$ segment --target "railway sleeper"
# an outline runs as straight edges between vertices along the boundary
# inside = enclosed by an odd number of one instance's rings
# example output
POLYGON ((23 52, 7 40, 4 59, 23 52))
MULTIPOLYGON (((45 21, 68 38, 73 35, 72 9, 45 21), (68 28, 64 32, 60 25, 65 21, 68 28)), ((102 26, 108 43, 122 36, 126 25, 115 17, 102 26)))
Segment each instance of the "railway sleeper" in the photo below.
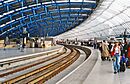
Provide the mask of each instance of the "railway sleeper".
MULTIPOLYGON (((60 53, 58 51, 60 50, 56 50, 54 51, 53 51, 45 53, 40 54, 27 57, 19 58, 11 60, 5 61, 0 62, 0 66, 2 67, 6 65, 10 66, 12 63, 23 61, 28 60, 33 58, 40 57, 44 55, 47 55, 55 52, 60 53)), ((66 49, 65 48, 65 50, 66 50, 66 49)))
MULTIPOLYGON (((24 66, 20 68, 14 70, 13 68, 13 71, 10 71, 6 73, 0 74, 0 78, 1 77, 11 74, 15 73, 19 71, 24 70, 28 68, 32 67, 38 64, 40 64, 40 61, 39 63, 30 65, 30 63, 28 66, 24 66)), ((42 63, 47 61, 51 59, 53 59, 53 57, 51 57, 51 58, 41 62, 42 63)), ((56 57, 60 56, 60 55, 65 53, 66 52, 62 53, 56 56, 56 57)))
MULTIPOLYGON (((62 71, 74 62, 79 56, 76 56, 76 57, 72 59, 72 62, 71 59, 69 63, 68 61, 66 65, 62 65, 60 68, 59 66, 58 71, 54 71, 57 70, 56 68, 52 73, 53 74, 49 73, 51 74, 46 74, 51 77, 45 77, 46 80, 47 78, 47 80, 51 78, 62 71)), ((43 82, 44 82, 46 81, 43 79, 39 81, 35 84, 40 84, 38 83, 42 81, 43 82), (43 81, 43 80, 44 80, 44 81, 43 81)), ((32 82, 30 83, 31 84, 32 84, 32 82)), ((46 76, 45 74, 44 76, 46 76)), ((33 82, 33 83, 34 83, 35 82, 33 82)))
MULTIPOLYGON (((19 80, 16 78, 15 80, 7 82, 7 83, 11 84, 12 83, 15 81, 19 80)), ((27 77, 26 75, 24 76, 19 77, 22 78, 20 79, 27 77)), ((59 73, 61 71, 57 72, 56 74, 59 73)), ((54 75, 51 76, 53 77, 55 75, 53 72, 54 75)), ((50 80, 51 77, 49 77, 50 80)), ((48 81, 48 78, 46 78, 47 79, 48 81)), ((33 74, 34 74, 34 73, 33 72, 33 74)))

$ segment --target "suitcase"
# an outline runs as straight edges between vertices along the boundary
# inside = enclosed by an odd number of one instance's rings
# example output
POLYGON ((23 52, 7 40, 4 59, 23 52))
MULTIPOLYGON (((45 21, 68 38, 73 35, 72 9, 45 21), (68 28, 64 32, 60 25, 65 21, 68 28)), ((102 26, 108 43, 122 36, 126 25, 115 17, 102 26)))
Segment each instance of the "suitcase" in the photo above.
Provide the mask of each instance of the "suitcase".
POLYGON ((120 64, 120 72, 125 72, 126 68, 125 64, 126 63, 122 62, 120 64))
POLYGON ((106 57, 101 56, 102 61, 105 61, 106 57))

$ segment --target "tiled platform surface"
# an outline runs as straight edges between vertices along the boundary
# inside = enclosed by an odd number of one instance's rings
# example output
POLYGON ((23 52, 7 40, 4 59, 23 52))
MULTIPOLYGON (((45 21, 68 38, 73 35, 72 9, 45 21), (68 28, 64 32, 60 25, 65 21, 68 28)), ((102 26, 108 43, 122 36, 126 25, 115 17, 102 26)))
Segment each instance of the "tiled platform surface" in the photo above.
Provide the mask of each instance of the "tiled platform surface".
POLYGON ((126 69, 126 71, 125 72, 121 72, 116 74, 113 73, 113 69, 112 60, 111 62, 107 61, 103 61, 99 58, 101 57, 99 56, 96 64, 91 72, 87 78, 84 82, 83 84, 130 84, 130 69, 126 69))
POLYGON ((60 46, 52 46, 54 47, 44 48, 26 48, 25 47, 24 52, 22 52, 16 48, 11 48, 4 50, 1 48, 0 49, 0 60, 3 59, 14 57, 25 55, 36 53, 47 51, 56 49, 62 47, 60 46))
POLYGON ((57 82, 56 84, 82 84, 84 81, 86 79, 93 68, 96 62, 97 62, 98 54, 99 54, 98 51, 93 52, 95 51, 91 48, 89 49, 92 49, 92 53, 91 54, 86 61, 85 61, 75 69, 66 76, 57 82))
MULTIPOLYGON (((83 63, 86 57, 85 54, 86 53, 81 50, 79 50, 80 52, 80 57, 72 64, 64 70, 55 76, 44 83, 45 84, 57 84, 57 82, 68 74, 70 73, 75 69, 81 64, 82 64, 82 61, 83 63)), ((70 83, 65 83, 68 84, 70 83)))
POLYGON ((130 84, 130 69, 126 69, 126 71, 125 72, 121 72, 116 74, 113 73, 113 68, 112 61, 102 61, 100 56, 100 52, 97 50, 95 50, 91 48, 93 52, 91 57, 85 62, 79 66, 76 70, 72 71, 71 74, 68 75, 62 79, 58 82, 55 84, 130 84), (92 69, 90 69, 92 65, 94 62, 95 60, 96 62, 96 63, 92 69))
MULTIPOLYGON (((91 56, 94 57, 98 58, 96 59, 95 58, 93 59, 89 58, 89 60, 93 60, 93 62, 96 60, 97 60, 95 65, 91 71, 90 70, 86 70, 90 67, 86 64, 84 62, 83 66, 81 66, 83 69, 81 69, 79 66, 79 72, 77 68, 77 72, 73 72, 70 76, 71 77, 70 79, 68 75, 66 79, 60 82, 55 84, 130 84, 130 69, 126 69, 126 71, 125 72, 121 72, 117 74, 114 74, 113 71, 112 61, 102 61, 100 58, 100 54, 98 50, 91 49, 94 51, 95 56, 91 56), (87 74, 89 75, 87 77, 86 73, 87 74), (83 67, 84 66, 85 66, 84 69, 83 67), (88 68, 85 68, 86 66, 88 68), (85 72, 86 74, 84 74, 85 72), (88 71, 90 72, 87 72, 88 71), (68 80, 70 81, 67 81, 68 80)), ((56 47, 46 48, 47 49, 39 48, 27 48, 23 51, 25 52, 20 52, 20 50, 14 49, 8 49, 4 51, 3 49, 0 49, 0 59, 6 59, 4 58, 14 57, 22 55, 30 54, 39 52, 46 51, 58 48, 58 47, 62 47, 60 46, 54 46, 56 47)), ((90 63, 89 65, 91 65, 91 62, 89 62, 90 63)), ((87 62, 85 62, 87 63, 89 63, 87 62)))

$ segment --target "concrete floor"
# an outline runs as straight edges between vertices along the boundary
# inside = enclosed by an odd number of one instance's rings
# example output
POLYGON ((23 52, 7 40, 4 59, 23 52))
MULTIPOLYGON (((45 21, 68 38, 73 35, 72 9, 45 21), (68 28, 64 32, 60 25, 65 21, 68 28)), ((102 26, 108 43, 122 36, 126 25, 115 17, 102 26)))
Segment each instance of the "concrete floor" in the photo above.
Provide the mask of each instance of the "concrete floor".
MULTIPOLYGON (((126 69, 126 71, 125 72, 121 72, 116 74, 114 74, 113 68, 112 61, 102 61, 100 56, 100 52, 99 51, 92 48, 91 49, 93 52, 94 50, 93 54, 81 67, 80 65, 79 69, 73 71, 73 73, 71 72, 70 71, 71 75, 67 76, 60 80, 61 81, 55 84, 130 84, 130 69, 126 69), (94 56, 95 59, 98 56, 96 63, 91 71, 88 70, 89 68, 91 65, 92 61, 96 61, 92 59, 90 59, 94 56), (87 61, 89 61, 92 60, 91 63, 89 63, 90 66, 88 66, 87 67, 88 63, 87 61), (86 71, 89 71, 88 74, 89 72, 88 76, 83 76, 88 72, 86 71)), ((54 84, 56 83, 52 83, 50 84, 54 84)))
MULTIPOLYGON (((90 73, 94 66, 97 61, 98 57, 98 53, 99 54, 96 50, 95 52, 92 48, 89 49, 92 49, 92 53, 91 54, 88 58, 88 59, 81 63, 78 67, 68 74, 63 78, 57 82, 56 84, 83 84, 84 80, 86 80, 86 79, 90 73)), ((55 84, 55 83, 51 83, 51 84, 55 84)))
MULTIPOLYGON (((97 55, 98 57, 98 58, 96 63, 92 70, 88 72, 90 74, 86 77, 82 79, 86 79, 81 81, 83 82, 81 83, 82 82, 78 83, 78 82, 76 83, 75 78, 76 77, 72 77, 73 79, 70 80, 74 82, 75 83, 78 84, 130 84, 130 78, 129 80, 130 74, 130 69, 126 69, 126 71, 125 72, 121 72, 116 74, 113 73, 113 68, 112 61, 102 61, 100 57, 100 53, 94 53, 96 57, 97 55), (74 81, 73 80, 74 78, 74 81)), ((11 57, 17 57, 15 56, 30 54, 39 52, 44 51, 45 51, 57 48, 57 46, 55 47, 49 48, 49 49, 33 48, 28 48, 23 51, 25 52, 20 52, 19 50, 15 49, 8 49, 4 51, 3 49, 0 49, 0 59, 3 59, 11 57)), ((54 84, 58 81, 61 79, 59 79, 54 83, 54 81, 49 81, 48 80, 47 84, 54 84)), ((82 74, 86 73, 87 72, 83 72, 83 73, 82 72, 83 68, 81 71, 78 71, 82 77, 82 74)), ((61 75, 60 73, 58 77, 58 74, 54 79, 57 77, 60 78, 59 77, 63 78, 60 76, 64 74, 62 72, 61 75)), ((64 83, 66 81, 67 84, 71 84, 73 84, 69 82, 65 80, 64 79, 64 83)), ((99 50, 95 50, 91 48, 92 50, 97 52, 99 50)), ((84 70, 87 71, 87 68, 84 67, 84 70)), ((90 57, 90 59, 88 61, 92 59, 90 57)), ((73 76, 76 76, 77 72, 76 74, 73 76)), ((80 76, 79 79, 81 79, 80 76)), ((83 64, 86 65, 88 64, 83 64)), ((75 73, 74 71, 73 73, 75 73)), ((53 78, 51 79, 53 80, 53 78)), ((59 82, 58 84, 60 84, 59 82)))
POLYGON ((25 55, 36 53, 47 51, 59 48, 62 46, 52 46, 54 47, 46 48, 26 48, 25 47, 24 52, 22 52, 16 48, 11 48, 4 50, 1 48, 0 49, 0 60, 3 59, 14 57, 25 55))
POLYGON ((103 61, 100 59, 100 55, 99 57, 96 64, 91 72, 84 82, 83 84, 130 84, 130 78, 129 80, 130 76, 130 69, 126 69, 126 71, 125 72, 121 72, 116 74, 112 73, 114 72, 113 69, 112 61, 108 62, 110 61, 103 61))
MULTIPOLYGON (((61 80, 63 78, 70 73, 75 69, 82 63, 83 63, 86 57, 84 52, 80 50, 80 57, 71 65, 61 72, 52 78, 45 82, 45 84, 57 84, 57 82, 61 80)), ((67 82, 66 84, 68 84, 67 82)))

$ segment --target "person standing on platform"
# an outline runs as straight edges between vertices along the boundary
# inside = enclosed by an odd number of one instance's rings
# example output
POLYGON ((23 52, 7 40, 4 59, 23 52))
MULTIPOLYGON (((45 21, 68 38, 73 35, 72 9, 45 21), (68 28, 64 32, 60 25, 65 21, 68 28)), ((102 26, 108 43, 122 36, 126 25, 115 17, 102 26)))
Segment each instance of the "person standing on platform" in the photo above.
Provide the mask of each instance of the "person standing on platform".
POLYGON ((7 36, 4 40, 4 50, 6 50, 7 43, 8 45, 9 43, 9 38, 7 36))
POLYGON ((110 55, 108 46, 105 40, 104 39, 101 45, 102 51, 101 55, 101 59, 104 61, 106 58, 109 59, 110 55))
POLYGON ((102 54, 102 42, 99 42, 99 49, 102 54))
POLYGON ((109 53, 111 53, 112 45, 110 41, 108 46, 109 50, 109 53))
POLYGON ((97 49, 97 41, 95 37, 94 40, 93 45, 94 49, 97 49))
POLYGON ((115 73, 120 72, 120 54, 121 52, 120 47, 118 42, 117 41, 113 47, 112 51, 113 55, 112 53, 113 58, 112 56, 114 70, 114 74, 117 74, 115 73))
POLYGON ((127 67, 130 66, 130 42, 129 42, 127 51, 127 55, 128 61, 126 65, 127 67))
POLYGON ((7 45, 4 41, 4 50, 6 50, 6 45, 7 45))
POLYGON ((124 53, 126 58, 127 56, 128 51, 127 53, 128 46, 128 43, 126 41, 123 47, 123 55, 124 53))
POLYGON ((123 46, 121 42, 119 42, 120 49, 121 51, 120 55, 122 56, 126 56, 124 55, 123 46))
POLYGON ((24 44, 20 44, 20 51, 23 52, 24 52, 24 44))

